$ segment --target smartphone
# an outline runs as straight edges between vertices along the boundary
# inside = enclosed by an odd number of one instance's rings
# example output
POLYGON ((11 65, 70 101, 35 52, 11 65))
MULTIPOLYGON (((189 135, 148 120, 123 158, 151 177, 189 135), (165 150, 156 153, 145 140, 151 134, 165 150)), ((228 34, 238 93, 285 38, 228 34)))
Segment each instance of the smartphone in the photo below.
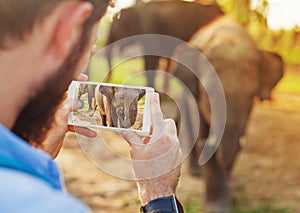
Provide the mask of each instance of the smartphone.
POLYGON ((150 132, 150 96, 154 93, 154 89, 150 87, 131 86, 94 82, 83 82, 73 81, 70 85, 68 91, 68 95, 70 98, 79 100, 81 106, 79 110, 70 113, 68 119, 68 124, 76 126, 85 127, 97 128, 115 131, 130 130, 138 132, 142 135, 148 135, 150 132))

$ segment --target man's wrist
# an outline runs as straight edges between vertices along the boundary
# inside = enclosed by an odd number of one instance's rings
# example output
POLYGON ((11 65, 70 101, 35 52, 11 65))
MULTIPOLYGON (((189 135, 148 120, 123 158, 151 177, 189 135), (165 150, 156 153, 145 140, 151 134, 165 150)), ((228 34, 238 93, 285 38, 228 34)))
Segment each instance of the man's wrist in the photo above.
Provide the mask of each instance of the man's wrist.
POLYGON ((138 184, 139 195, 141 204, 144 205, 145 205, 151 201, 156 199, 158 198, 167 197, 172 195, 176 192, 172 189, 163 185, 159 184, 155 187, 154 187, 152 183, 149 182, 149 186, 147 182, 147 181, 140 184, 138 184))
POLYGON ((172 195, 175 194, 179 179, 178 170, 179 169, 180 171, 180 167, 177 168, 166 175, 161 176, 154 179, 144 180, 138 180, 137 183, 140 199, 142 205, 146 204, 152 200, 163 197, 167 197, 172 195))

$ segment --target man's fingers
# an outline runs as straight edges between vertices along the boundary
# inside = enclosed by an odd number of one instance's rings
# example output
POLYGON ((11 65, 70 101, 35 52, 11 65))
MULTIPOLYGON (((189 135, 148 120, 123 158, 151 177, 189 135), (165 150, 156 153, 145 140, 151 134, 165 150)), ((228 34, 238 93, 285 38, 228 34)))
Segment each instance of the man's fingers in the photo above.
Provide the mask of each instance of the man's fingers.
POLYGON ((65 113, 66 112, 68 114, 72 111, 76 112, 77 111, 81 108, 79 107, 83 107, 82 106, 81 102, 75 99, 69 99, 71 98, 67 99, 63 102, 63 107, 62 107, 65 113))
POLYGON ((71 100, 72 104, 71 106, 73 107, 71 108, 73 112, 74 111, 75 112, 79 110, 82 106, 80 102, 80 101, 73 99, 71 100))
POLYGON ((163 122, 165 122, 165 131, 167 132, 172 136, 177 136, 177 128, 174 120, 169 118, 170 119, 167 119, 163 122))
POLYGON ((152 94, 150 102, 151 108, 150 106, 150 110, 151 114, 157 114, 155 113, 161 114, 162 118, 163 117, 160 106, 159 94, 155 92, 156 93, 152 94))
POLYGON ((97 136, 97 132, 88 128, 82 127, 77 127, 70 125, 68 125, 68 130, 72 132, 79 133, 77 134, 83 135, 90 138, 95 138, 97 136))
POLYGON ((161 111, 159 97, 158 93, 154 93, 151 97, 151 104, 150 108, 151 114, 151 121, 153 128, 153 136, 156 138, 160 137, 164 130, 164 120, 163 115, 161 111))
POLYGON ((88 76, 85 74, 81 73, 78 78, 77 80, 80 81, 87 81, 88 80, 88 76))
POLYGON ((134 132, 132 131, 121 131, 120 133, 123 138, 132 145, 133 144, 142 144, 142 140, 141 137, 134 132))

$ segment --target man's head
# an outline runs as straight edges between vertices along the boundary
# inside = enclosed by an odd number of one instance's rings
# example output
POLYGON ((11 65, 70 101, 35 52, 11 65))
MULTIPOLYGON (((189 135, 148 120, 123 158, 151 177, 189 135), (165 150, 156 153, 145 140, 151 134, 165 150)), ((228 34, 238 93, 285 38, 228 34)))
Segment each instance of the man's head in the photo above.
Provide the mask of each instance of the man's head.
MULTIPOLYGON (((38 143, 42 142, 53 121, 53 116, 70 82, 78 76, 87 61, 89 53, 89 49, 93 42, 97 22, 103 15, 106 10, 109 0, 84 0, 80 1, 72 0, 49 0, 45 1, 41 0, 0 0, 0 62, 1 78, 10 78, 13 83, 19 82, 13 87, 6 83, 1 82, 1 90, 6 91, 10 88, 14 88, 13 95, 8 102, 11 103, 11 108, 15 113, 12 128, 14 132, 30 142, 38 143)), ((2 114, 0 122, 5 122, 3 118, 2 114)))

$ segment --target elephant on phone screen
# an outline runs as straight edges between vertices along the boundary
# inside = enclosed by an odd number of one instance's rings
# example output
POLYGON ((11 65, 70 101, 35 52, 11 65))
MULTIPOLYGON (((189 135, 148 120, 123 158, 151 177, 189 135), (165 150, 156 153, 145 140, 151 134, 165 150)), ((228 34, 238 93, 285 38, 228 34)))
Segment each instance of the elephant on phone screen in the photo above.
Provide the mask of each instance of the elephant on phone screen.
MULTIPOLYGON (((108 45, 119 40, 132 36, 146 34, 155 34, 171 36, 187 42, 195 32, 200 28, 204 26, 217 17, 224 14, 216 4, 208 5, 193 2, 177 1, 152 1, 147 3, 139 2, 136 6, 121 10, 120 15, 115 17, 112 24, 107 43, 106 54, 109 66, 109 71, 112 71, 112 66, 111 62, 113 45, 108 45)), ((121 41, 122 48, 133 43, 136 43, 140 45, 145 53, 149 53, 152 50, 162 50, 166 55, 170 56, 177 45, 177 42, 166 44, 166 42, 158 40, 150 43, 142 39, 138 40, 133 40, 121 41)), ((148 55, 144 54, 144 62, 145 70, 156 70, 159 64, 159 56, 148 55)), ((154 72, 146 72, 147 82, 147 86, 154 87, 154 72)), ((109 73, 105 81, 109 81, 111 77, 111 73, 109 73)), ((166 69, 168 70, 169 61, 166 69)))
MULTIPOLYGON (((238 153, 240 149, 240 139, 245 133, 255 97, 259 97, 261 100, 270 99, 272 90, 282 77, 284 68, 284 63, 282 59, 278 54, 265 51, 259 50, 251 37, 243 27, 234 21, 227 17, 222 17, 209 25, 199 30, 189 42, 205 55, 217 74, 222 84, 225 96, 227 111, 225 129, 220 143, 215 154, 210 158, 208 162, 201 167, 201 173, 204 179, 206 188, 205 205, 206 212, 213 213, 225 213, 229 212, 231 205, 231 199, 229 185, 228 187, 231 172, 238 153)), ((192 172, 196 173, 197 163, 205 141, 208 135, 211 122, 211 111, 209 99, 205 90, 198 78, 193 73, 184 66, 174 62, 173 66, 173 74, 183 81, 193 94, 198 104, 198 108, 200 116, 200 127, 198 140, 191 153, 191 158, 190 165, 192 172)), ((174 53, 175 57, 187 60, 197 68, 196 71, 202 77, 201 81, 209 82, 211 79, 205 75, 206 70, 210 68, 208 64, 199 64, 200 58, 191 47, 185 47, 181 46, 176 49, 174 53)), ((214 87, 213 82, 210 86, 214 87)))
POLYGON ((87 92, 88 96, 88 100, 89 110, 92 110, 93 108, 93 99, 95 96, 95 87, 97 86, 89 84, 81 83, 79 86, 78 96, 78 100, 80 100, 82 95, 86 94, 87 92))
POLYGON ((101 121, 101 125, 112 127, 129 128, 133 126, 136 120, 138 111, 138 102, 145 94, 145 90, 143 89, 130 88, 110 86, 104 86, 98 85, 95 90, 96 100, 96 104, 99 108, 100 115, 101 121))

